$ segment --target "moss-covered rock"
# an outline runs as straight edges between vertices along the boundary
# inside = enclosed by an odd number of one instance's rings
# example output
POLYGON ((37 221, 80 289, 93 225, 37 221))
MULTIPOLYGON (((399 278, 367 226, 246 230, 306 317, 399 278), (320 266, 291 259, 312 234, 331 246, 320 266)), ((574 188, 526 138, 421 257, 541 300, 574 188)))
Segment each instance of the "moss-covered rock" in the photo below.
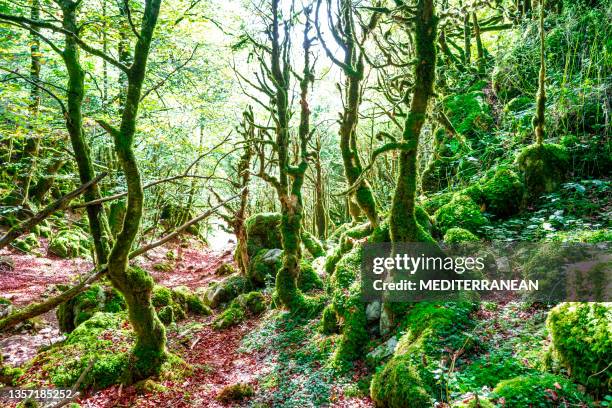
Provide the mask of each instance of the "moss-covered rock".
POLYGON ((378 370, 372 379, 371 396, 376 405, 382 407, 403 407, 402 403, 408 395, 415 394, 414 407, 431 407, 430 400, 436 386, 436 379, 433 374, 444 354, 461 349, 467 350, 472 346, 466 333, 473 325, 470 315, 475 309, 475 303, 465 302, 442 304, 424 302, 415 304, 407 313, 405 324, 405 333, 400 339, 395 349, 395 354, 383 368, 378 370))
POLYGON ((239 274, 233 274, 218 282, 211 283, 207 288, 203 290, 202 297, 205 304, 213 309, 218 307, 223 304, 229 303, 239 295, 248 291, 252 288, 252 284, 248 278, 239 274))
POLYGON ((320 241, 313 235, 307 231, 303 230, 301 236, 303 245, 312 256, 313 258, 317 258, 325 255, 325 251, 320 241))
POLYGON ((539 407, 544 408, 554 406, 575 405, 580 406, 580 402, 588 403, 589 399, 577 389, 575 385, 563 377, 547 373, 543 373, 538 375, 528 375, 502 381, 494 388, 490 398, 499 402, 503 398, 503 405, 508 408, 539 407), (555 396, 553 401, 553 392, 555 396))
POLYGON ((173 322, 182 320, 190 313, 197 315, 202 315, 206 316, 212 314, 211 310, 199 296, 198 294, 193 292, 186 287, 182 286, 171 289, 157 284, 153 289, 152 294, 152 305, 156 308, 158 316, 161 322, 167 325, 173 322))
POLYGON ((552 339, 551 348, 552 357, 558 360, 561 366, 565 367, 576 382, 583 385, 589 390, 595 392, 605 392, 612 388, 612 378, 609 371, 609 365, 612 360, 612 303, 561 303, 551 310, 548 316, 546 324, 552 339))
POLYGON ((444 205, 437 210, 435 214, 436 227, 444 234, 449 229, 455 227, 460 227, 474 233, 478 233, 480 228, 487 224, 488 221, 481 212, 480 207, 469 197, 465 195, 456 195, 449 203, 444 205))
POLYGON ((333 358, 334 362, 341 365, 349 361, 353 361, 363 355, 364 348, 368 341, 367 322, 365 310, 366 306, 361 300, 360 271, 363 249, 362 245, 356 245, 352 250, 343 256, 337 264, 334 272, 329 281, 329 288, 333 309, 336 313, 341 332, 341 336, 333 358))
POLYGON ((297 282, 298 288, 303 292, 308 292, 314 290, 323 289, 323 283, 321 279, 317 274, 311 264, 311 263, 303 259, 300 264, 300 273, 297 282))
POLYGON ((171 305, 167 305, 162 307, 157 311, 157 315, 160 320, 164 325, 168 325, 175 321, 174 310, 174 309, 171 305))
POLYGON ((93 360, 92 368, 86 373, 80 389, 93 388, 101 389, 120 382, 124 379, 125 371, 129 366, 130 356, 130 350, 134 342, 133 334, 128 328, 125 313, 109 313, 99 312, 79 326, 67 336, 66 340, 38 353, 36 357, 27 364, 26 371, 39 370, 57 387, 66 388, 72 387, 89 364, 93 360))
POLYGON ((454 192, 447 192, 445 193, 441 193, 433 195, 427 198, 427 200, 423 202, 422 207, 429 215, 434 215, 437 210, 444 205, 449 203, 453 198, 455 194, 454 192))
POLYGON ((234 299, 227 309, 225 310, 214 320, 213 325, 214 328, 220 330, 237 325, 245 320, 250 316, 258 316, 266 310, 267 306, 267 301, 261 292, 254 291, 246 294, 243 294, 234 299))
MULTIPOLYGON (((254 257, 260 251, 265 248, 281 248, 281 242, 280 227, 281 217, 279 213, 260 213, 248 217, 245 221, 245 227, 247 235, 247 251, 249 258, 254 257)), ((235 257, 239 257, 241 252, 241 248, 237 248, 235 252, 235 257)))
POLYGON ((458 244, 468 242, 474 242, 479 241, 479 238, 469 231, 465 229, 461 228, 454 227, 447 230, 443 238, 445 243, 450 244, 458 244))
POLYGON ((262 286, 273 281, 282 264, 282 249, 271 249, 263 248, 256 253, 255 256, 251 257, 247 272, 247 276, 254 285, 258 286, 262 286))
POLYGON ((126 309, 126 304, 122 295, 112 287, 101 285, 93 285, 92 287, 66 302, 60 305, 57 309, 56 314, 58 321, 60 330, 66 333, 70 333, 81 324, 92 317, 95 313, 100 312, 116 313, 126 309))
POLYGON ((152 267, 155 271, 162 272, 169 272, 173 270, 174 268, 172 262, 163 261, 161 262, 157 262, 152 265, 152 267))
POLYGON ((328 335, 337 333, 339 329, 338 320, 336 312, 333 307, 333 305, 328 305, 323 311, 321 318, 320 325, 320 329, 321 333, 328 335))
POLYGON ((507 217, 515 214, 519 212, 524 192, 522 183, 518 175, 512 170, 505 168, 501 168, 489 179, 484 182, 482 186, 482 198, 486 207, 486 211, 501 217, 507 217))
POLYGON ((225 404, 241 401, 254 395, 254 391, 252 386, 248 384, 242 383, 239 383, 226 386, 220 391, 216 398, 219 401, 225 404))
POLYGON ((20 368, 12 367, 4 364, 2 354, 0 354, 0 384, 3 384, 7 386, 17 386, 17 380, 23 375, 24 371, 20 368))
POLYGON ((170 305, 172 301, 172 291, 168 288, 164 286, 160 285, 155 285, 153 289, 152 294, 151 301, 154 307, 161 307, 170 305))
POLYGON ((556 190, 566 178, 569 166, 569 156, 566 148, 560 145, 554 144, 544 144, 540 145, 534 144, 523 149, 517 156, 516 161, 523 176, 527 199, 538 199, 543 194, 552 192, 556 190))
POLYGON ((236 271, 233 264, 229 263, 223 263, 215 270, 215 274, 219 276, 227 276, 232 274, 236 272, 236 271))
POLYGON ((70 229, 62 230, 56 233, 51 239, 49 243, 48 251, 53 254, 61 258, 72 258, 84 256, 90 253, 91 244, 87 235, 77 228, 72 228, 70 229))
POLYGON ((20 238, 15 239, 11 244, 14 247, 26 253, 29 253, 36 249, 40 246, 37 238, 34 233, 30 233, 25 235, 20 238))
POLYGON ((432 405, 432 399, 424 387, 418 372, 415 368, 413 364, 406 355, 391 359, 381 370, 377 371, 372 380, 370 388, 370 395, 376 407, 383 408, 430 408, 432 405))

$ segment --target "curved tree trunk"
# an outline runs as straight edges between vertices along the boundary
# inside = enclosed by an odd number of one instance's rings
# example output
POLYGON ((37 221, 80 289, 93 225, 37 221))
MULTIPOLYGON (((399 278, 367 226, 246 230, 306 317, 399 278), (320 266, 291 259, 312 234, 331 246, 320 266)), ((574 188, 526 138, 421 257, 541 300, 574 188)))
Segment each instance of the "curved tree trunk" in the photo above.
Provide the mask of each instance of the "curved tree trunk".
POLYGON ((163 325, 159 320, 151 303, 151 294, 154 282, 150 275, 142 269, 129 267, 128 263, 130 250, 138 232, 143 211, 144 196, 139 169, 133 150, 133 146, 138 110, 151 42, 159 13, 161 0, 146 0, 140 33, 135 49, 133 63, 126 74, 128 83, 122 115, 120 128, 116 129, 107 124, 102 124, 113 137, 117 155, 126 179, 128 192, 126 213, 124 217, 121 231, 117 236, 108 259, 108 275, 113 285, 124 295, 128 308, 129 319, 136 334, 136 343, 132 352, 134 361, 132 365, 131 380, 135 381, 158 373, 167 356, 165 330, 163 325))
POLYGON ((421 130, 424 123, 429 100, 433 93, 433 87, 435 78, 436 52, 435 44, 436 38, 437 18, 434 14, 433 0, 418 0, 415 34, 417 59, 418 63, 415 68, 415 83, 409 112, 405 122, 402 138, 407 147, 399 152, 399 172, 393 198, 390 219, 390 233, 392 242, 412 242, 420 240, 419 227, 415 218, 415 205, 417 178, 417 154, 421 130))
MULTIPOLYGON (((73 36, 65 35, 65 47, 61 55, 68 71, 67 106, 66 125, 75 155, 81 183, 84 184, 95 178, 95 174, 91 158, 91 153, 84 134, 82 113, 81 109, 84 96, 84 83, 85 73, 80 63, 78 46, 73 36)), ((87 206, 87 212, 91 234, 93 238, 97 264, 106 263, 110 244, 110 238, 108 225, 102 205, 87 206)), ((74 33, 78 32, 76 13, 79 3, 69 0, 63 0, 58 3, 62 9, 63 15, 62 25, 64 29, 74 33)), ((94 185, 84 193, 84 199, 88 201, 100 199, 100 191, 98 185, 94 185)))

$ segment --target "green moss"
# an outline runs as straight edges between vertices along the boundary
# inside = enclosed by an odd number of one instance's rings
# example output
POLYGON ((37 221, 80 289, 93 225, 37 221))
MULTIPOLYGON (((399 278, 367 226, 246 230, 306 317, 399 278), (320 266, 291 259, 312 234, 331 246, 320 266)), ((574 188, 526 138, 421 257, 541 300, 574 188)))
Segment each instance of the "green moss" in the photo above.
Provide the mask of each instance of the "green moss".
POLYGON ((190 293, 187 298, 187 308, 189 312, 198 315, 207 316, 212 314, 212 310, 194 293, 190 293))
POLYGON ((157 262, 152 266, 155 271, 165 272, 169 272, 173 270, 173 266, 171 262, 157 262))
POLYGON ((172 299, 172 292, 170 289, 160 285, 156 285, 153 289, 152 294, 151 301, 154 307, 158 307, 167 306, 171 303, 172 299))
POLYGON ((527 109, 533 106, 534 101, 532 97, 526 96, 519 96, 510 100, 504 107, 504 112, 511 113, 519 112, 527 109))
POLYGON ((143 395, 163 392, 168 389, 166 387, 159 383, 150 379, 146 379, 138 382, 134 386, 135 390, 138 395, 143 395))
POLYGON ((457 195, 447 204, 438 209, 435 214, 436 226, 442 233, 446 233, 447 230, 454 227, 461 227, 474 233, 478 233, 480 228, 489 223, 488 220, 483 216, 478 205, 470 198, 464 195, 457 195))
POLYGON ((314 290, 323 289, 323 283, 321 279, 308 261, 302 260, 300 264, 300 274, 298 278, 297 284, 299 289, 303 292, 308 292, 314 290))
POLYGON ((230 263, 223 263, 216 269, 215 274, 219 276, 226 276, 235 273, 235 269, 233 265, 230 263))
POLYGON ((472 242, 479 241, 479 238, 466 229, 460 228, 454 227, 456 228, 451 228, 447 230, 444 236, 444 241, 448 244, 457 244, 467 242, 472 242))
POLYGON ((543 194, 555 191, 565 179, 569 166, 569 156, 566 148, 560 145, 552 144, 544 144, 540 145, 534 144, 523 149, 517 156, 516 161, 523 175, 527 197, 531 199, 537 199, 543 194))
POLYGON ((225 386, 219 393, 216 398, 219 401, 225 404, 233 402, 241 401, 245 399, 254 395, 254 391, 252 386, 248 384, 242 383, 239 383, 231 385, 225 386))
POLYGON ((133 334, 127 328, 125 313, 110 313, 98 312, 70 333, 63 343, 59 343, 38 354, 26 367, 27 372, 39 370, 40 374, 46 376, 55 386, 64 388, 73 386, 81 374, 93 360, 93 365, 86 375, 81 385, 81 389, 92 388, 101 389, 120 382, 124 379, 125 371, 129 366, 130 350, 133 340, 133 334))
POLYGON ((313 235, 307 231, 302 231, 301 238, 302 238, 302 242, 304 246, 313 257, 314 258, 320 257, 325 255, 325 251, 320 241, 313 235))
POLYGON ((483 92, 479 91, 475 91, 466 93, 454 95, 449 97, 444 100, 444 104, 447 110, 447 114, 450 120, 457 132, 468 137, 474 137, 481 133, 488 131, 493 123, 493 119, 491 113, 491 109, 485 99, 483 92))
POLYGON ((362 246, 358 245, 340 259, 332 276, 329 281, 332 306, 336 313, 341 331, 341 336, 333 358, 334 362, 341 365, 347 362, 355 360, 363 355, 364 348, 368 340, 368 334, 366 328, 367 321, 365 311, 365 303, 361 301, 360 270, 363 251, 362 246))
POLYGON ((251 257, 247 273, 248 277, 254 285, 260 286, 268 282, 273 281, 282 263, 282 253, 279 249, 274 250, 263 248, 256 253, 255 256, 251 257))
POLYGON ((251 216, 245 220, 245 226, 247 234, 247 251, 249 256, 253 256, 263 248, 276 248, 280 247, 281 243, 280 227, 281 217, 280 213, 259 213, 251 216))
POLYGON ((582 402, 588 402, 588 398, 578 391, 575 385, 566 379, 562 377, 546 373, 529 376, 522 376, 500 382, 493 390, 490 398, 499 402, 502 397, 504 400, 504 406, 508 408, 521 408, 525 407, 542 408, 546 408, 551 406, 551 392, 554 391, 557 396, 557 401, 560 406, 571 404, 579 404, 582 402))
POLYGON ((546 324, 552 339, 551 349, 553 357, 559 360, 560 364, 570 372, 572 379, 594 392, 606 392, 612 384, 609 368, 609 364, 612 360, 612 329, 610 325, 612 321, 612 305, 608 303, 561 303, 551 310, 548 316, 546 324))
POLYGON ((417 205, 415 208, 415 217, 417 222, 426 232, 431 233, 433 228, 433 223, 431 218, 427 212, 420 206, 417 205))
POLYGON ((227 277, 221 281, 212 283, 209 287, 205 289, 203 296, 203 300, 206 305, 212 308, 216 308, 231 301, 241 294, 246 292, 252 288, 251 281, 246 277, 240 274, 234 274, 227 277))
POLYGON ((40 405, 35 399, 31 398, 26 398, 26 399, 19 403, 16 407, 19 408, 38 408, 41 406, 40 405))
POLYGON ((228 308, 224 311, 214 320, 213 325, 214 328, 220 330, 237 325, 245 320, 250 316, 257 316, 264 312, 267 308, 267 301, 261 292, 254 291, 246 294, 242 294, 232 301, 228 308))
POLYGON ((23 369, 15 367, 11 367, 4 364, 0 355, 0 384, 4 384, 7 386, 17 386, 18 380, 24 373, 23 369))
POLYGON ((427 200, 423 203, 422 207, 428 214, 433 215, 438 209, 444 205, 449 203, 453 198, 455 193, 451 192, 446 192, 448 193, 443 193, 437 194, 427 198, 427 200))
POLYGON ((168 325, 175 321, 174 313, 174 309, 171 305, 167 305, 162 307, 157 311, 157 315, 160 320, 163 324, 168 325))
POLYGON ((401 356, 390 360, 386 365, 377 371, 372 380, 370 388, 370 395, 376 407, 385 408, 430 408, 432 405, 432 401, 428 393, 422 385, 422 381, 412 362, 405 356, 401 356))
POLYGON ((67 333, 71 332, 78 326, 90 318, 97 312, 119 312, 126 309, 126 305, 123 296, 117 291, 111 287, 96 284, 91 286, 89 289, 81 293, 75 297, 59 306, 56 311, 56 316, 58 320, 60 330, 67 333))
POLYGON ((115 237, 121 230, 123 226, 123 222, 127 206, 125 200, 118 200, 112 202, 109 207, 108 222, 112 233, 115 237))
POLYGON ((39 247, 38 239, 34 233, 30 233, 25 235, 20 238, 14 240, 11 244, 14 247, 24 252, 29 253, 35 249, 39 247))
POLYGON ((72 229, 62 230, 56 233, 51 239, 49 243, 48 250, 51 253, 61 258, 73 258, 86 255, 90 252, 91 244, 86 234, 85 234, 76 228, 70 228, 72 229))
POLYGON ((433 373, 438 367, 438 362, 443 358, 445 353, 451 353, 455 350, 467 350, 472 346, 466 333, 474 324, 469 315, 475 310, 475 303, 465 302, 442 304, 424 302, 415 304, 408 312, 403 326, 405 333, 400 339, 396 347, 394 355, 385 366, 377 371, 373 378, 371 388, 371 396, 377 406, 384 407, 403 407, 408 395, 415 394, 414 407, 431 407, 430 396, 435 390, 437 380, 433 373))
POLYGON ((486 181, 482 186, 482 195, 487 211, 501 217, 505 217, 516 214, 519 211, 524 191, 523 186, 519 177, 516 173, 509 169, 505 168, 501 168, 495 172, 494 176, 486 181))
POLYGON ((320 324, 320 329, 321 333, 328 335, 337 333, 339 329, 338 320, 337 314, 332 305, 328 305, 323 311, 320 324))

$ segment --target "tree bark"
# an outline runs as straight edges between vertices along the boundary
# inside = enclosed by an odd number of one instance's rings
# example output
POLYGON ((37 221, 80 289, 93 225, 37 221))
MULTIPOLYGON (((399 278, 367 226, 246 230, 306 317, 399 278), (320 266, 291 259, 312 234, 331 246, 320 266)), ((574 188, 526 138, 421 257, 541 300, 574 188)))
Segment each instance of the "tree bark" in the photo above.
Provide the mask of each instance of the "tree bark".
POLYGON ((123 294, 128 306, 128 316, 136 335, 136 343, 132 351, 133 363, 131 367, 131 380, 136 381, 158 373, 162 364, 167 359, 165 328, 159 320, 151 303, 151 293, 155 282, 148 273, 141 269, 129 267, 128 262, 131 248, 137 235, 142 217, 144 197, 140 174, 133 147, 139 104, 152 40, 159 13, 161 0, 146 0, 140 32, 134 51, 133 63, 127 74, 127 88, 119 130, 104 124, 105 129, 112 135, 117 155, 126 179, 128 193, 126 210, 121 231, 117 236, 108 258, 108 276, 114 286, 123 294))
POLYGON ((418 0, 415 33, 417 63, 415 67, 415 83, 409 112, 406 119, 402 136, 405 147, 401 149, 399 157, 399 172, 393 198, 390 219, 390 233, 392 242, 413 242, 421 240, 421 230, 415 219, 415 207, 417 176, 417 155, 420 135, 425 119, 429 100, 432 96, 435 77, 436 57, 435 41, 438 18, 434 14, 433 0, 418 0))
MULTIPOLYGON (((80 63, 78 46, 73 36, 66 34, 64 48, 62 55, 68 73, 67 104, 66 125, 75 155, 81 183, 84 184, 92 180, 95 176, 90 149, 85 139, 82 113, 81 109, 84 96, 84 81, 85 73, 80 63)), ((91 234, 93 238, 97 264, 106 264, 110 243, 110 238, 107 220, 102 205, 87 207, 87 212, 91 234)), ((76 12, 80 2, 68 0, 57 1, 63 11, 62 27, 73 33, 78 32, 76 12)), ((94 185, 83 194, 86 201, 96 200, 101 197, 98 185, 94 185)))
POLYGON ((535 141, 537 145, 542 145, 544 140, 545 134, 544 128, 545 122, 545 111, 546 95, 545 84, 546 78, 545 43, 544 20, 544 0, 542 0, 542 4, 540 4, 539 26, 540 48, 540 66, 538 84, 538 90, 536 100, 536 114, 534 118, 535 141))

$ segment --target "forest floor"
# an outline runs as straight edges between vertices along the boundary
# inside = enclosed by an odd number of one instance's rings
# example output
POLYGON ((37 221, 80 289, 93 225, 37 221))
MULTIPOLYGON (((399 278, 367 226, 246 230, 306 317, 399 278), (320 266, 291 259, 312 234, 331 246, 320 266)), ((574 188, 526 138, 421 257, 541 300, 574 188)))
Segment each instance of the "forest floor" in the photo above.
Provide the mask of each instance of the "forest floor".
MULTIPOLYGON (((287 361, 292 358, 289 353, 299 352, 301 340, 292 326, 284 333, 284 312, 271 311, 264 315, 250 320, 242 324, 222 331, 214 330, 212 325, 215 315, 204 317, 191 316, 168 329, 168 349, 188 362, 194 370, 179 381, 163 381, 161 390, 146 394, 138 393, 135 387, 112 386, 102 390, 89 392, 77 401, 84 407, 224 407, 216 398, 219 392, 225 386, 238 383, 247 383, 254 386, 256 397, 243 403, 248 406, 260 401, 263 406, 280 403, 284 406, 313 406, 305 402, 320 394, 325 400, 332 394, 333 407, 373 407, 369 397, 347 397, 316 360, 303 363, 312 366, 309 371, 298 365, 288 368, 287 361), (277 344, 270 338, 266 338, 271 327, 276 331, 277 344), (285 398, 294 400, 295 404, 284 405, 285 398), (292 396, 282 394, 288 389, 294 389, 292 396), (255 335, 246 346, 245 338, 255 335), (294 388, 281 383, 289 380, 294 388), (317 379, 323 374, 324 380, 317 379)), ((91 263, 83 259, 64 260, 47 254, 45 240, 36 254, 26 254, 14 249, 0 251, 0 255, 8 257, 14 262, 14 271, 0 271, 0 296, 10 299, 17 307, 40 300, 57 292, 56 285, 69 283, 91 268, 91 263)), ((141 266, 150 271, 157 283, 168 287, 185 286, 194 289, 202 287, 219 278, 214 272, 221 264, 232 261, 232 243, 212 249, 193 241, 188 244, 175 242, 152 251, 138 261, 141 266), (154 265, 167 259, 169 250, 175 254, 172 271, 156 271, 154 265)), ((66 338, 60 333, 54 311, 50 312, 12 332, 0 336, 0 346, 5 362, 13 366, 21 366, 34 357, 39 349, 61 341, 66 338)), ((358 370, 353 375, 360 377, 364 374, 358 370)))

